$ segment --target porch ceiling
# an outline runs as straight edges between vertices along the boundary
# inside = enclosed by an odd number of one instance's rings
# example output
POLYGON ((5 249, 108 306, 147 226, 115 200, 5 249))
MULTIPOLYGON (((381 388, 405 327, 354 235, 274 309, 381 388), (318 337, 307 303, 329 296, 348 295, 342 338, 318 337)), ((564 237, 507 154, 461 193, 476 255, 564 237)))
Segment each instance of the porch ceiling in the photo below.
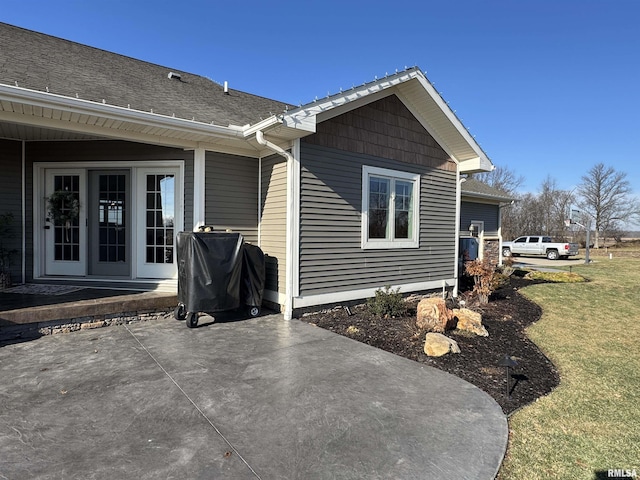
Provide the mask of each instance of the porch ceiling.
POLYGON ((29 141, 62 140, 114 139, 189 149, 201 148, 241 155, 257 157, 260 151, 246 139, 242 127, 213 125, 192 120, 187 120, 105 104, 72 98, 5 85, 0 85, 0 138, 29 141))
POLYGON ((103 139, 104 137, 93 135, 88 135, 70 131, 65 131, 33 126, 17 124, 4 121, 0 121, 0 138, 4 139, 22 141, 34 141, 91 140, 103 139))

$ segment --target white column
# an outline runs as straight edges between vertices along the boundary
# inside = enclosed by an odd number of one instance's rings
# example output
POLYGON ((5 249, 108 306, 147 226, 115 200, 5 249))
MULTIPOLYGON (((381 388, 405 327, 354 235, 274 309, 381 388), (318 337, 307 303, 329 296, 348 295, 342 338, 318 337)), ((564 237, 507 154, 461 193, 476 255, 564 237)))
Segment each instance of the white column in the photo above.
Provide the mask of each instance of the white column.
POLYGON ((193 197, 193 230, 197 231, 199 227, 205 224, 205 175, 206 171, 205 164, 205 149, 201 148, 196 148, 194 151, 194 162, 193 197))
POLYGON ((299 219, 300 197, 299 183, 300 179, 300 166, 299 157, 300 151, 299 140, 295 140, 292 150, 294 153, 287 155, 287 197, 286 238, 286 301, 284 314, 284 318, 288 320, 292 319, 293 313, 293 298, 298 295, 299 281, 298 277, 299 267, 299 219))
POLYGON ((460 178, 460 168, 458 164, 456 167, 456 193, 455 216, 454 253, 454 270, 453 274, 454 278, 454 286, 452 295, 455 299, 458 295, 459 281, 459 256, 460 226, 461 204, 461 183, 467 180, 464 178, 460 178))

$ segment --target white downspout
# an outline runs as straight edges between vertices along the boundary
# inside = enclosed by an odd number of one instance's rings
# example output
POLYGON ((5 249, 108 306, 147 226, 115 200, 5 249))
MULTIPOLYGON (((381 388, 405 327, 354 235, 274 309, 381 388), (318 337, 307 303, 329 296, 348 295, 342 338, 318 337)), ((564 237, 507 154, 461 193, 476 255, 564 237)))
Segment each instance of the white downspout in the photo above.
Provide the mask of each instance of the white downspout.
POLYGON ((286 259, 285 305, 284 314, 285 320, 291 320, 293 316, 293 254, 292 250, 294 242, 292 237, 296 234, 293 230, 294 221, 293 217, 294 213, 293 177, 292 173, 295 160, 294 156, 279 146, 265 139, 262 131, 257 130, 255 136, 257 142, 287 159, 287 196, 286 227, 286 259))
POLYGON ((262 207, 262 156, 260 156, 258 160, 258 188, 257 209, 258 231, 258 246, 260 247, 262 246, 261 242, 262 238, 261 239, 262 207))
POLYGON ((461 202, 461 185, 467 178, 460 178, 459 167, 456 173, 456 198, 455 240, 454 281, 453 298, 458 297, 459 279, 459 247, 461 202))

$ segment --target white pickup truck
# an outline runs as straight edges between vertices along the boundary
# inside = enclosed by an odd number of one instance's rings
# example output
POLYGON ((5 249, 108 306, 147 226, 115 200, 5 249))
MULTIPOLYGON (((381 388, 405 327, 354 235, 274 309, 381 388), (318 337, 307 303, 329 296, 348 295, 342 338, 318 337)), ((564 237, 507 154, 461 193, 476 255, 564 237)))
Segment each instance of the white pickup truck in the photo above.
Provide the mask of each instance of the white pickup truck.
POLYGON ((551 260, 564 259, 578 254, 579 248, 578 243, 560 242, 553 242, 552 238, 547 236, 522 236, 511 242, 503 242, 502 247, 502 253, 503 257, 518 256, 518 255, 529 256, 538 256, 542 255, 551 260))

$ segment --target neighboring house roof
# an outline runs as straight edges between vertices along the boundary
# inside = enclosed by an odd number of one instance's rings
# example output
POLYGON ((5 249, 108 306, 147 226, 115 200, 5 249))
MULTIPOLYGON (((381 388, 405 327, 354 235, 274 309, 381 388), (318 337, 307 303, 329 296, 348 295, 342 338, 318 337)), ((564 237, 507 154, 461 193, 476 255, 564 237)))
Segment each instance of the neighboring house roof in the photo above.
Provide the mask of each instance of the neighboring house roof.
POLYGON ((453 160, 459 163, 461 172, 491 171, 493 164, 419 68, 413 67, 293 109, 284 103, 231 89, 226 95, 222 86, 204 77, 172 69, 43 34, 0 23, 0 137, 28 139, 51 139, 53 131, 56 139, 105 137, 191 148, 195 147, 259 157, 264 144, 257 140, 258 131, 268 135, 273 143, 289 149, 291 140, 315 133, 315 124, 390 95, 397 95, 453 160), (179 77, 171 78, 170 72, 177 73, 179 77))
POLYGON ((468 197, 486 200, 493 200, 497 203, 510 202, 514 200, 514 197, 498 189, 492 187, 478 180, 471 178, 466 178, 465 180, 461 185, 461 195, 464 197, 468 197))

